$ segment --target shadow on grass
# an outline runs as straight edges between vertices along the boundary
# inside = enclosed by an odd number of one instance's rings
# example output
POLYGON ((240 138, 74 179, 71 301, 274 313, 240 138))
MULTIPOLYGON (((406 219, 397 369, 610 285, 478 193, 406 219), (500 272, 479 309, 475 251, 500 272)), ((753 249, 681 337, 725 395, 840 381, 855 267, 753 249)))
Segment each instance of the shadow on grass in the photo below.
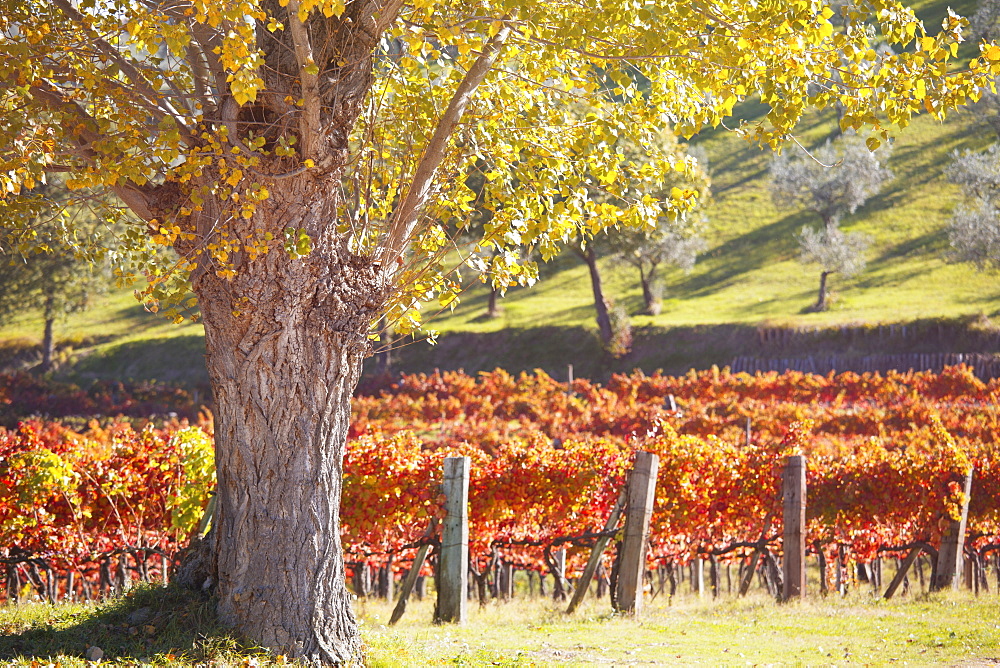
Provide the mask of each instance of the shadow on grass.
POLYGON ((106 379, 123 379, 137 382, 146 381, 155 381, 193 387, 206 384, 209 380, 205 363, 204 335, 188 335, 128 342, 88 355, 79 361, 74 368, 74 374, 83 380, 106 379))
POLYGON ((243 643, 220 625, 216 617, 214 599, 179 587, 144 585, 132 590, 126 595, 95 607, 34 605, 12 606, 0 610, 0 659, 28 664, 33 660, 51 660, 60 657, 94 660, 98 647, 105 661, 131 664, 135 662, 160 664, 201 663, 219 661, 241 663, 249 656, 267 657, 267 650, 243 643))
POLYGON ((887 248, 872 262, 879 264, 886 263, 893 260, 902 259, 914 254, 919 254, 944 257, 949 247, 946 229, 942 228, 935 231, 917 236, 887 248))
POLYGON ((797 256, 798 250, 796 235, 805 224, 815 226, 814 215, 807 212, 793 212, 774 222, 762 226, 742 236, 730 240, 709 252, 699 264, 700 269, 685 277, 672 286, 672 290, 689 298, 713 294, 721 288, 769 265, 797 256))

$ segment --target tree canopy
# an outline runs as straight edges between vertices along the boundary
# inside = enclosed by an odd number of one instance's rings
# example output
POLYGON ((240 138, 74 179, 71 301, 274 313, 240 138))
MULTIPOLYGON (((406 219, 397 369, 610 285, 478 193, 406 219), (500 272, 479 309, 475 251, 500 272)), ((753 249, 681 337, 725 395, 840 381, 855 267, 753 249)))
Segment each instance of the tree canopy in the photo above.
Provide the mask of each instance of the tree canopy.
MULTIPOLYGON (((620 193, 618 138, 628 137, 651 152, 650 172, 686 171, 688 166, 657 154, 651 135, 670 123, 685 136, 724 121, 739 101, 757 95, 772 108, 763 122, 738 128, 751 139, 775 147, 788 138, 805 109, 840 103, 843 126, 869 133, 870 146, 883 140, 890 125, 905 126, 915 112, 939 114, 979 96, 990 74, 1000 71, 1000 47, 989 47, 965 69, 950 71, 965 21, 950 13, 935 35, 899 3, 881 1, 837 6, 838 16, 821 2, 763 3, 475 2, 300 0, 171 3, 13 0, 1 19, 4 87, 0 187, 11 198, 55 170, 67 172, 69 186, 100 188, 116 195, 148 228, 155 242, 177 249, 181 258, 141 256, 155 280, 149 296, 167 298, 195 268, 228 277, 270 249, 306 250, 310 245, 301 229, 262 230, 244 222, 285 178, 330 170, 334 144, 351 153, 342 170, 336 232, 360 255, 377 258, 393 290, 390 309, 404 331, 420 324, 415 301, 435 296, 447 304, 460 292, 460 279, 443 257, 453 247, 438 220, 468 216, 475 196, 459 177, 488 165, 480 204, 496 212, 481 238, 461 259, 468 269, 491 272, 500 283, 531 282, 535 271, 515 248, 534 245, 546 259, 579 230, 589 234, 611 224, 648 224, 656 217, 653 203, 641 197, 622 210, 600 207, 580 186, 596 176, 604 189, 620 193), (358 105, 359 122, 342 127, 329 123, 332 110, 347 103, 358 105), (192 218, 212 199, 220 209, 212 225, 199 227, 192 218), (595 110, 582 120, 573 117, 568 104, 584 99, 595 110), (897 54, 877 53, 871 46, 880 38, 906 49, 897 54), (335 35, 344 30, 360 31, 349 46, 340 46, 335 35), (162 206, 167 194, 185 199, 181 207, 162 206), (362 87, 348 95, 349 79, 362 87)), ((694 193, 679 189, 666 202, 677 215, 689 210, 694 193)))
POLYGON ((890 150, 888 145, 872 151, 856 136, 848 135, 827 142, 811 155, 781 156, 775 158, 771 166, 771 192, 776 202, 786 206, 798 205, 819 215, 824 223, 819 232, 808 226, 803 227, 799 236, 802 263, 817 263, 821 269, 820 285, 817 301, 811 309, 819 312, 827 309, 827 277, 834 272, 849 277, 860 273, 866 266, 865 253, 873 241, 869 236, 859 232, 845 232, 838 227, 842 216, 854 212, 871 197, 879 192, 886 181, 893 177, 886 164, 890 150))
POLYGON ((948 231, 952 259, 975 263, 981 270, 1000 265, 1000 144, 994 144, 984 151, 977 153, 969 151, 954 154, 952 164, 945 170, 948 179, 962 187, 964 200, 955 210, 948 231))

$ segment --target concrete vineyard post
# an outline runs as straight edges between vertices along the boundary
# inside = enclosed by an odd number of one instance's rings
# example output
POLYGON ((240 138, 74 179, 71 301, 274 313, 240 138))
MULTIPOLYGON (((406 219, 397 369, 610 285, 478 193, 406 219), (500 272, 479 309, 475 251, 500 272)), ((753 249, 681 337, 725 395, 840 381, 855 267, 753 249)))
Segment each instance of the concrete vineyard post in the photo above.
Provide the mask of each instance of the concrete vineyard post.
POLYGON ((806 590, 805 546, 806 498, 806 458, 801 455, 789 456, 784 469, 783 482, 783 543, 784 547, 783 574, 784 585, 782 599, 787 600, 804 597, 806 590))
POLYGON ((950 521, 942 539, 937 561, 937 566, 935 576, 931 586, 932 592, 952 588, 958 588, 962 572, 963 554, 973 472, 971 468, 962 481, 965 501, 962 507, 959 519, 950 521))
POLYGON ((619 610, 638 615, 641 609, 643 576, 645 569, 646 545, 655 497, 655 490, 658 468, 658 457, 654 454, 646 452, 638 452, 632 472, 629 478, 627 507, 616 599, 619 610))
POLYGON ((443 493, 446 497, 445 506, 446 515, 443 523, 441 549, 439 563, 439 584, 435 614, 435 622, 463 623, 467 616, 468 565, 469 559, 468 504, 470 457, 449 457, 444 460, 444 474, 443 493))

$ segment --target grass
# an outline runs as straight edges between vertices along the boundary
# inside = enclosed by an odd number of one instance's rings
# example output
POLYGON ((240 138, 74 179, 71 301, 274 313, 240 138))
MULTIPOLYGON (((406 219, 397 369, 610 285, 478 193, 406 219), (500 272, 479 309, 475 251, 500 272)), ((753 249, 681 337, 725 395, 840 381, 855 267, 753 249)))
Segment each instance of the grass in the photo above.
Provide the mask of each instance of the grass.
POLYGON ((490 605, 483 609, 471 609, 470 621, 463 627, 435 627, 428 625, 429 607, 415 607, 397 627, 389 629, 382 624, 390 612, 388 605, 367 602, 361 611, 372 666, 403 666, 436 664, 483 665, 853 665, 942 665, 999 659, 1000 625, 997 621, 1000 604, 994 599, 977 601, 962 597, 947 597, 905 602, 883 602, 860 596, 778 605, 764 598, 730 599, 716 603, 687 598, 671 603, 652 601, 638 620, 610 615, 604 604, 591 603, 570 620, 547 600, 490 605))
MULTIPOLYGON (((944 594, 885 602, 860 591, 845 598, 831 597, 779 605, 762 596, 701 600, 691 594, 649 600, 639 620, 611 615, 606 601, 589 601, 571 618, 550 600, 521 598, 509 603, 470 604, 468 622, 460 627, 431 625, 432 600, 414 601, 398 627, 386 627, 392 604, 372 599, 358 600, 356 607, 366 647, 366 666, 377 667, 440 665, 562 666, 617 665, 984 665, 1000 661, 1000 599, 996 595, 944 594)), ((272 665, 285 662, 229 634, 215 619, 210 598, 172 588, 143 587, 98 606, 30 604, 0 608, 0 660, 16 665, 57 664, 67 667, 89 665, 84 657, 89 647, 100 647, 106 656, 102 665, 272 665)))
POLYGON ((271 661, 265 649, 241 642, 218 624, 212 600, 208 597, 175 587, 140 586, 131 590, 127 596, 108 600, 100 605, 27 603, 0 608, 0 660, 15 665, 31 665, 33 661, 70 667, 96 664, 87 658, 98 648, 108 665, 239 665, 248 659, 264 662, 271 661))

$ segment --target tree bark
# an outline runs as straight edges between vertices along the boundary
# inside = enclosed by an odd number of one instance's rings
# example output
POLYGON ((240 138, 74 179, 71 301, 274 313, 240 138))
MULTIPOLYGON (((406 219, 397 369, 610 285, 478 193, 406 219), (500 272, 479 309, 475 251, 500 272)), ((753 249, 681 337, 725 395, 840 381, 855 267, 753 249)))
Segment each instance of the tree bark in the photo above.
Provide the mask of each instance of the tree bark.
POLYGON ((602 282, 597 262, 597 257, 592 246, 589 246, 585 249, 577 249, 577 253, 588 267, 593 291, 597 324, 602 343, 606 346, 611 343, 613 336, 609 311, 609 306, 603 292, 602 282))
POLYGON ((216 398, 217 505, 214 534, 220 620, 267 648, 315 663, 346 663, 359 656, 360 640, 346 585, 339 530, 343 453, 350 415, 350 400, 369 346, 366 335, 383 298, 374 264, 349 253, 335 234, 335 200, 328 179, 304 178, 284 186, 260 207, 249 224, 263 230, 305 229, 314 246, 307 257, 293 258, 278 248, 252 262, 244 262, 230 281, 206 270, 194 283, 205 323, 207 364, 216 398))

